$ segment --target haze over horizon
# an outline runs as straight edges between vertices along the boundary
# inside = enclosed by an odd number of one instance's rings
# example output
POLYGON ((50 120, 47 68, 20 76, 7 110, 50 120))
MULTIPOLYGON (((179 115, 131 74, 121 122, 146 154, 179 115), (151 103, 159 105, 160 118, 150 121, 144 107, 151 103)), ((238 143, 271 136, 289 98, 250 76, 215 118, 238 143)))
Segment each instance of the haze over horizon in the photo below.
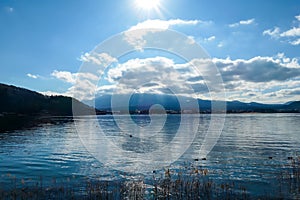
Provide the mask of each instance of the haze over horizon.
MULTIPOLYGON (((0 23, 1 31, 0 44, 1 63, 0 74, 1 82, 23 87, 46 94, 59 94, 73 96, 73 90, 77 78, 84 75, 79 72, 82 62, 98 62, 90 52, 94 47, 108 38, 121 32, 143 28, 158 28, 164 30, 170 29, 181 32, 200 45, 205 49, 220 72, 225 86, 227 100, 237 100, 245 102, 283 103, 300 99, 300 2, 296 1, 257 1, 245 2, 233 0, 224 2, 220 0, 216 1, 198 0, 185 1, 157 0, 151 4, 144 0, 104 1, 52 1, 47 2, 6 0, 0 2, 0 23)), ((96 85, 91 83, 83 84, 82 100, 91 100, 91 90, 95 90, 100 94, 110 94, 114 88, 114 84, 121 74, 130 72, 132 77, 143 76, 151 80, 152 76, 163 79, 171 66, 177 69, 185 65, 185 61, 171 54, 152 51, 145 51, 130 55, 122 59, 105 56, 106 61, 112 61, 116 64, 105 72, 106 81, 96 85), (146 67, 150 68, 152 72, 142 70, 146 67)), ((197 97, 206 99, 208 91, 203 80, 195 79, 193 71, 187 71, 182 74, 190 80, 198 89, 197 97)), ((140 92, 160 94, 164 91, 159 85, 149 84, 139 88, 140 92)), ((90 75, 90 79, 96 80, 98 78, 90 75)), ((181 94, 189 95, 189 91, 185 91, 181 94)))

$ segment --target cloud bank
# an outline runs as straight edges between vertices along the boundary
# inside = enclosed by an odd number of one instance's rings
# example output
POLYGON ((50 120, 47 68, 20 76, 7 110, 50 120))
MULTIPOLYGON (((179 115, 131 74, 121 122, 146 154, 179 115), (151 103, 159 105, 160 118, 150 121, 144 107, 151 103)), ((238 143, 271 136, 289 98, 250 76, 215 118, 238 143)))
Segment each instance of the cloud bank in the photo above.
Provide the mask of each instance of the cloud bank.
MULTIPOLYGON (((179 95, 203 98, 209 98, 209 91, 207 85, 207 80, 198 74, 196 70, 192 65, 192 62, 201 62, 205 65, 206 60, 198 61, 193 60, 191 63, 175 63, 174 60, 164 57, 155 57, 143 59, 133 59, 120 63, 106 71, 105 79, 106 83, 99 85, 94 81, 96 77, 93 77, 89 74, 75 74, 64 72, 55 71, 52 73, 56 78, 69 83, 74 83, 74 77, 82 77, 81 81, 76 80, 80 87, 76 87, 76 92, 73 85, 67 92, 68 95, 76 93, 81 99, 92 99, 97 94, 111 94, 114 92, 121 94, 126 94, 134 91, 138 93, 167 94, 170 92, 170 88, 179 95)), ((229 100, 253 101, 266 102, 284 102, 290 100, 295 100, 295 97, 300 97, 299 91, 300 83, 300 69, 299 60, 288 58, 281 53, 273 57, 254 57, 250 59, 239 59, 233 60, 229 58, 225 59, 213 58, 211 61, 216 64, 222 76, 229 100)))

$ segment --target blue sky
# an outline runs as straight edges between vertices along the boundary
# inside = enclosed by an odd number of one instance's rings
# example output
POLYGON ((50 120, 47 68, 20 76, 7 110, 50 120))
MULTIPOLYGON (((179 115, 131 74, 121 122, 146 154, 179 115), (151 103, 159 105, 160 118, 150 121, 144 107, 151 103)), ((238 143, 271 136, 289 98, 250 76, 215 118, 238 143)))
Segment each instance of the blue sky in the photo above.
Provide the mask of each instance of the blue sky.
POLYGON ((151 20, 170 23, 173 19, 185 22, 196 21, 200 23, 174 23, 168 27, 190 36, 205 49, 222 72, 228 99, 233 100, 268 102, 284 102, 292 100, 299 100, 300 94, 300 1, 269 0, 261 1, 244 1, 232 0, 228 1, 178 0, 160 0, 159 4, 156 9, 144 9, 137 6, 137 0, 95 1, 72 0, 34 1, 0 0, 0 82, 24 87, 41 92, 67 94, 75 82, 69 80, 75 77, 81 65, 85 54, 90 51, 101 42, 114 35, 151 20))

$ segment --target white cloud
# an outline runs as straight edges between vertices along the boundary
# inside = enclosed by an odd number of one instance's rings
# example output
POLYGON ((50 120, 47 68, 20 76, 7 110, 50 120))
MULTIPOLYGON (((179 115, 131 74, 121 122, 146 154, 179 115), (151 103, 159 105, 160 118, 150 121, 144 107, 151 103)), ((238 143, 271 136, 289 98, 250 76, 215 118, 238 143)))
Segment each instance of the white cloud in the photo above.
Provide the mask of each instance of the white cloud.
MULTIPOLYGON (((292 45, 296 45, 294 46, 300 45, 300 26, 296 27, 292 27, 291 29, 281 32, 280 33, 280 29, 278 27, 274 27, 273 31, 272 29, 265 30, 263 33, 263 35, 268 35, 275 39, 282 39, 286 42, 290 43, 292 45)), ((300 15, 294 17, 300 21, 300 15)))
POLYGON ((176 63, 171 59, 164 57, 151 57, 153 58, 139 59, 133 59, 119 65, 111 69, 107 73, 107 80, 111 87, 99 89, 99 94, 105 94, 107 92, 113 92, 119 94, 130 94, 133 92, 137 93, 160 94, 170 94, 172 93, 180 96, 201 97, 208 99, 213 96, 221 99, 223 97, 214 94, 220 94, 219 86, 217 88, 217 73, 210 74, 212 62, 208 59, 194 59, 187 63, 176 63), (202 78, 211 76, 216 76, 216 79, 202 78), (207 84, 210 84, 210 94, 207 84))
POLYGON ((51 73, 51 77, 52 76, 58 79, 59 79, 68 83, 75 84, 76 82, 77 81, 81 79, 87 79, 92 81, 96 81, 100 78, 96 75, 91 73, 84 72, 86 73, 81 72, 79 73, 73 73, 66 71, 59 71, 55 70, 51 73))
POLYGON ((117 59, 111 56, 107 53, 100 53, 100 54, 93 52, 92 54, 88 53, 82 54, 79 60, 85 62, 90 62, 94 64, 99 65, 106 67, 108 65, 114 62, 117 62, 117 59))
POLYGON ((44 92, 39 92, 42 94, 48 96, 67 96, 71 97, 73 96, 69 96, 71 95, 66 92, 61 93, 52 91, 42 91, 44 92))
POLYGON ((272 37, 272 38, 276 38, 279 37, 280 33, 280 28, 276 27, 273 28, 275 29, 271 29, 265 30, 263 31, 263 35, 268 35, 272 37))
POLYGON ((297 59, 290 59, 288 63, 286 58, 282 58, 282 59, 270 57, 262 57, 258 56, 248 60, 240 59, 235 60, 225 59, 212 59, 220 69, 224 81, 229 81, 242 80, 250 82, 262 82, 279 81, 283 81, 300 76, 300 66, 297 59))
MULTIPOLYGON (((94 94, 96 93, 97 89, 97 80, 98 82, 99 78, 100 77, 95 74, 87 72, 84 72, 72 73, 68 71, 60 71, 54 70, 51 74, 51 76, 68 83, 72 84, 72 86, 64 93, 57 93, 59 94, 76 98, 80 100, 90 100, 94 98, 94 94)), ((48 95, 52 93, 48 91, 48 95)), ((55 91, 53 94, 56 95, 55 91)))
POLYGON ((156 19, 154 20, 147 20, 129 28, 129 32, 130 30, 145 29, 161 29, 166 30, 170 28, 171 26, 180 25, 196 25, 200 23, 208 23, 200 20, 186 20, 178 19, 164 20, 156 19))
POLYGON ((35 75, 28 73, 26 75, 31 78, 35 79, 39 78, 39 75, 35 75))
POLYGON ((300 89, 298 88, 291 88, 293 89, 287 88, 289 89, 281 89, 277 91, 269 93, 267 94, 270 96, 282 97, 286 98, 288 96, 293 96, 298 95, 299 97, 300 93, 300 89))
POLYGON ((213 41, 217 38, 214 36, 210 36, 212 37, 205 38, 204 41, 211 42, 209 41, 213 41))
POLYGON ((276 91, 270 92, 265 94, 266 97, 271 99, 274 101, 272 102, 277 102, 279 103, 293 101, 298 100, 300 96, 300 91, 299 86, 296 88, 287 88, 280 89, 276 91))
POLYGON ((187 39, 186 43, 189 45, 195 44, 196 42, 194 37, 192 36, 188 36, 187 39))
POLYGON ((290 44, 295 45, 295 46, 300 45, 300 38, 299 38, 295 40, 290 42, 290 44))
POLYGON ((194 26, 198 24, 209 24, 212 22, 197 20, 188 20, 176 19, 164 20, 156 19, 154 20, 147 20, 129 28, 124 34, 124 38, 128 43, 129 44, 134 47, 138 50, 142 50, 144 45, 145 46, 147 42, 144 38, 147 34, 151 33, 162 32, 167 30, 174 26, 194 26))
POLYGON ((300 36, 300 27, 293 27, 293 28, 280 34, 281 37, 293 37, 300 36))
POLYGON ((76 81, 76 84, 69 88, 67 92, 68 95, 73 97, 79 100, 91 100, 95 98, 95 96, 97 89, 97 85, 93 81, 86 79, 80 79, 76 81))
POLYGON ((222 48, 224 45, 223 41, 222 43, 221 41, 217 46, 217 47, 222 48))
POLYGON ((254 23, 255 19, 253 18, 251 19, 245 20, 241 20, 240 23, 242 25, 249 25, 254 23))
POLYGON ((239 23, 235 23, 227 25, 231 28, 233 28, 239 26, 239 23))
POLYGON ((98 86, 97 89, 97 94, 112 94, 114 90, 115 88, 116 90, 116 85, 100 85, 102 86, 98 86))
POLYGON ((246 102, 250 102, 257 101, 255 102, 274 103, 283 103, 289 101, 294 101, 300 98, 299 92, 298 94, 300 85, 299 81, 293 80, 289 81, 281 82, 272 81, 267 83, 254 83, 242 81, 235 83, 235 87, 231 88, 226 85, 227 90, 226 95, 230 100, 238 100, 246 102), (294 86, 292 87, 288 87, 288 83, 294 86))
POLYGON ((76 74, 72 74, 71 72, 65 71, 59 71, 55 70, 51 73, 51 77, 52 76, 58 79, 59 79, 68 83, 74 84, 76 81, 76 74))
POLYGON ((108 76, 108 81, 112 84, 119 83, 117 88, 119 93, 123 93, 135 89, 145 92, 154 92, 161 93, 165 90, 163 86, 171 86, 178 91, 184 90, 183 78, 175 69, 175 63, 170 59, 163 57, 153 57, 155 58, 139 59, 132 59, 109 70, 107 74, 108 76))
POLYGON ((75 98, 81 101, 88 100, 93 100, 97 91, 97 86, 93 83, 90 81, 86 79, 82 79, 81 81, 78 81, 65 92, 59 92, 49 91, 39 92, 41 93, 48 96, 66 96, 75 98))
MULTIPOLYGON (((287 89, 300 88, 300 66, 299 61, 295 58, 287 58, 282 52, 273 57, 256 57, 249 59, 241 59, 231 60, 230 58, 222 59, 214 58, 213 61, 218 67, 221 73, 227 91, 227 95, 230 100, 239 100, 249 102, 253 101, 266 102, 264 103, 284 102, 288 100, 279 97, 273 94, 280 90, 287 89)), ((298 99, 300 95, 296 96, 296 92, 293 96, 287 96, 287 99, 292 100, 298 99)))
POLYGON ((268 35, 272 37, 270 38, 279 39, 287 39, 288 43, 289 43, 296 46, 299 45, 300 45, 300 27, 293 27, 293 28, 288 30, 281 33, 280 34, 280 29, 277 27, 276 26, 273 30, 269 29, 264 31, 263 34, 264 35, 268 35))
POLYGON ((237 27, 241 25, 249 25, 254 23, 255 21, 255 20, 253 17, 252 19, 244 20, 242 20, 236 23, 230 24, 229 23, 229 27, 234 28, 232 27, 237 27))
POLYGON ((92 73, 82 72, 78 73, 75 73, 76 78, 79 79, 87 79, 93 81, 97 81, 99 80, 99 76, 96 75, 92 73))

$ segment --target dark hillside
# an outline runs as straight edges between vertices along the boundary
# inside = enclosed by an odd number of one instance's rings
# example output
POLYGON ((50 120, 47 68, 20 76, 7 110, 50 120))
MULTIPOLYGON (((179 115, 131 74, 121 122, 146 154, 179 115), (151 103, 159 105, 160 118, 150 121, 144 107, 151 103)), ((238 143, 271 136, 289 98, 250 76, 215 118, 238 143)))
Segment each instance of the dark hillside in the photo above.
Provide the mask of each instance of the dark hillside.
POLYGON ((75 99, 70 97, 60 96, 46 96, 36 92, 32 91, 26 89, 4 84, 0 84, 0 130, 16 129, 27 125, 32 126, 43 122, 47 122, 47 117, 49 121, 49 119, 54 116, 73 116, 72 105, 76 105, 79 111, 79 112, 75 114, 84 115, 95 114, 95 109, 86 105, 75 99))

